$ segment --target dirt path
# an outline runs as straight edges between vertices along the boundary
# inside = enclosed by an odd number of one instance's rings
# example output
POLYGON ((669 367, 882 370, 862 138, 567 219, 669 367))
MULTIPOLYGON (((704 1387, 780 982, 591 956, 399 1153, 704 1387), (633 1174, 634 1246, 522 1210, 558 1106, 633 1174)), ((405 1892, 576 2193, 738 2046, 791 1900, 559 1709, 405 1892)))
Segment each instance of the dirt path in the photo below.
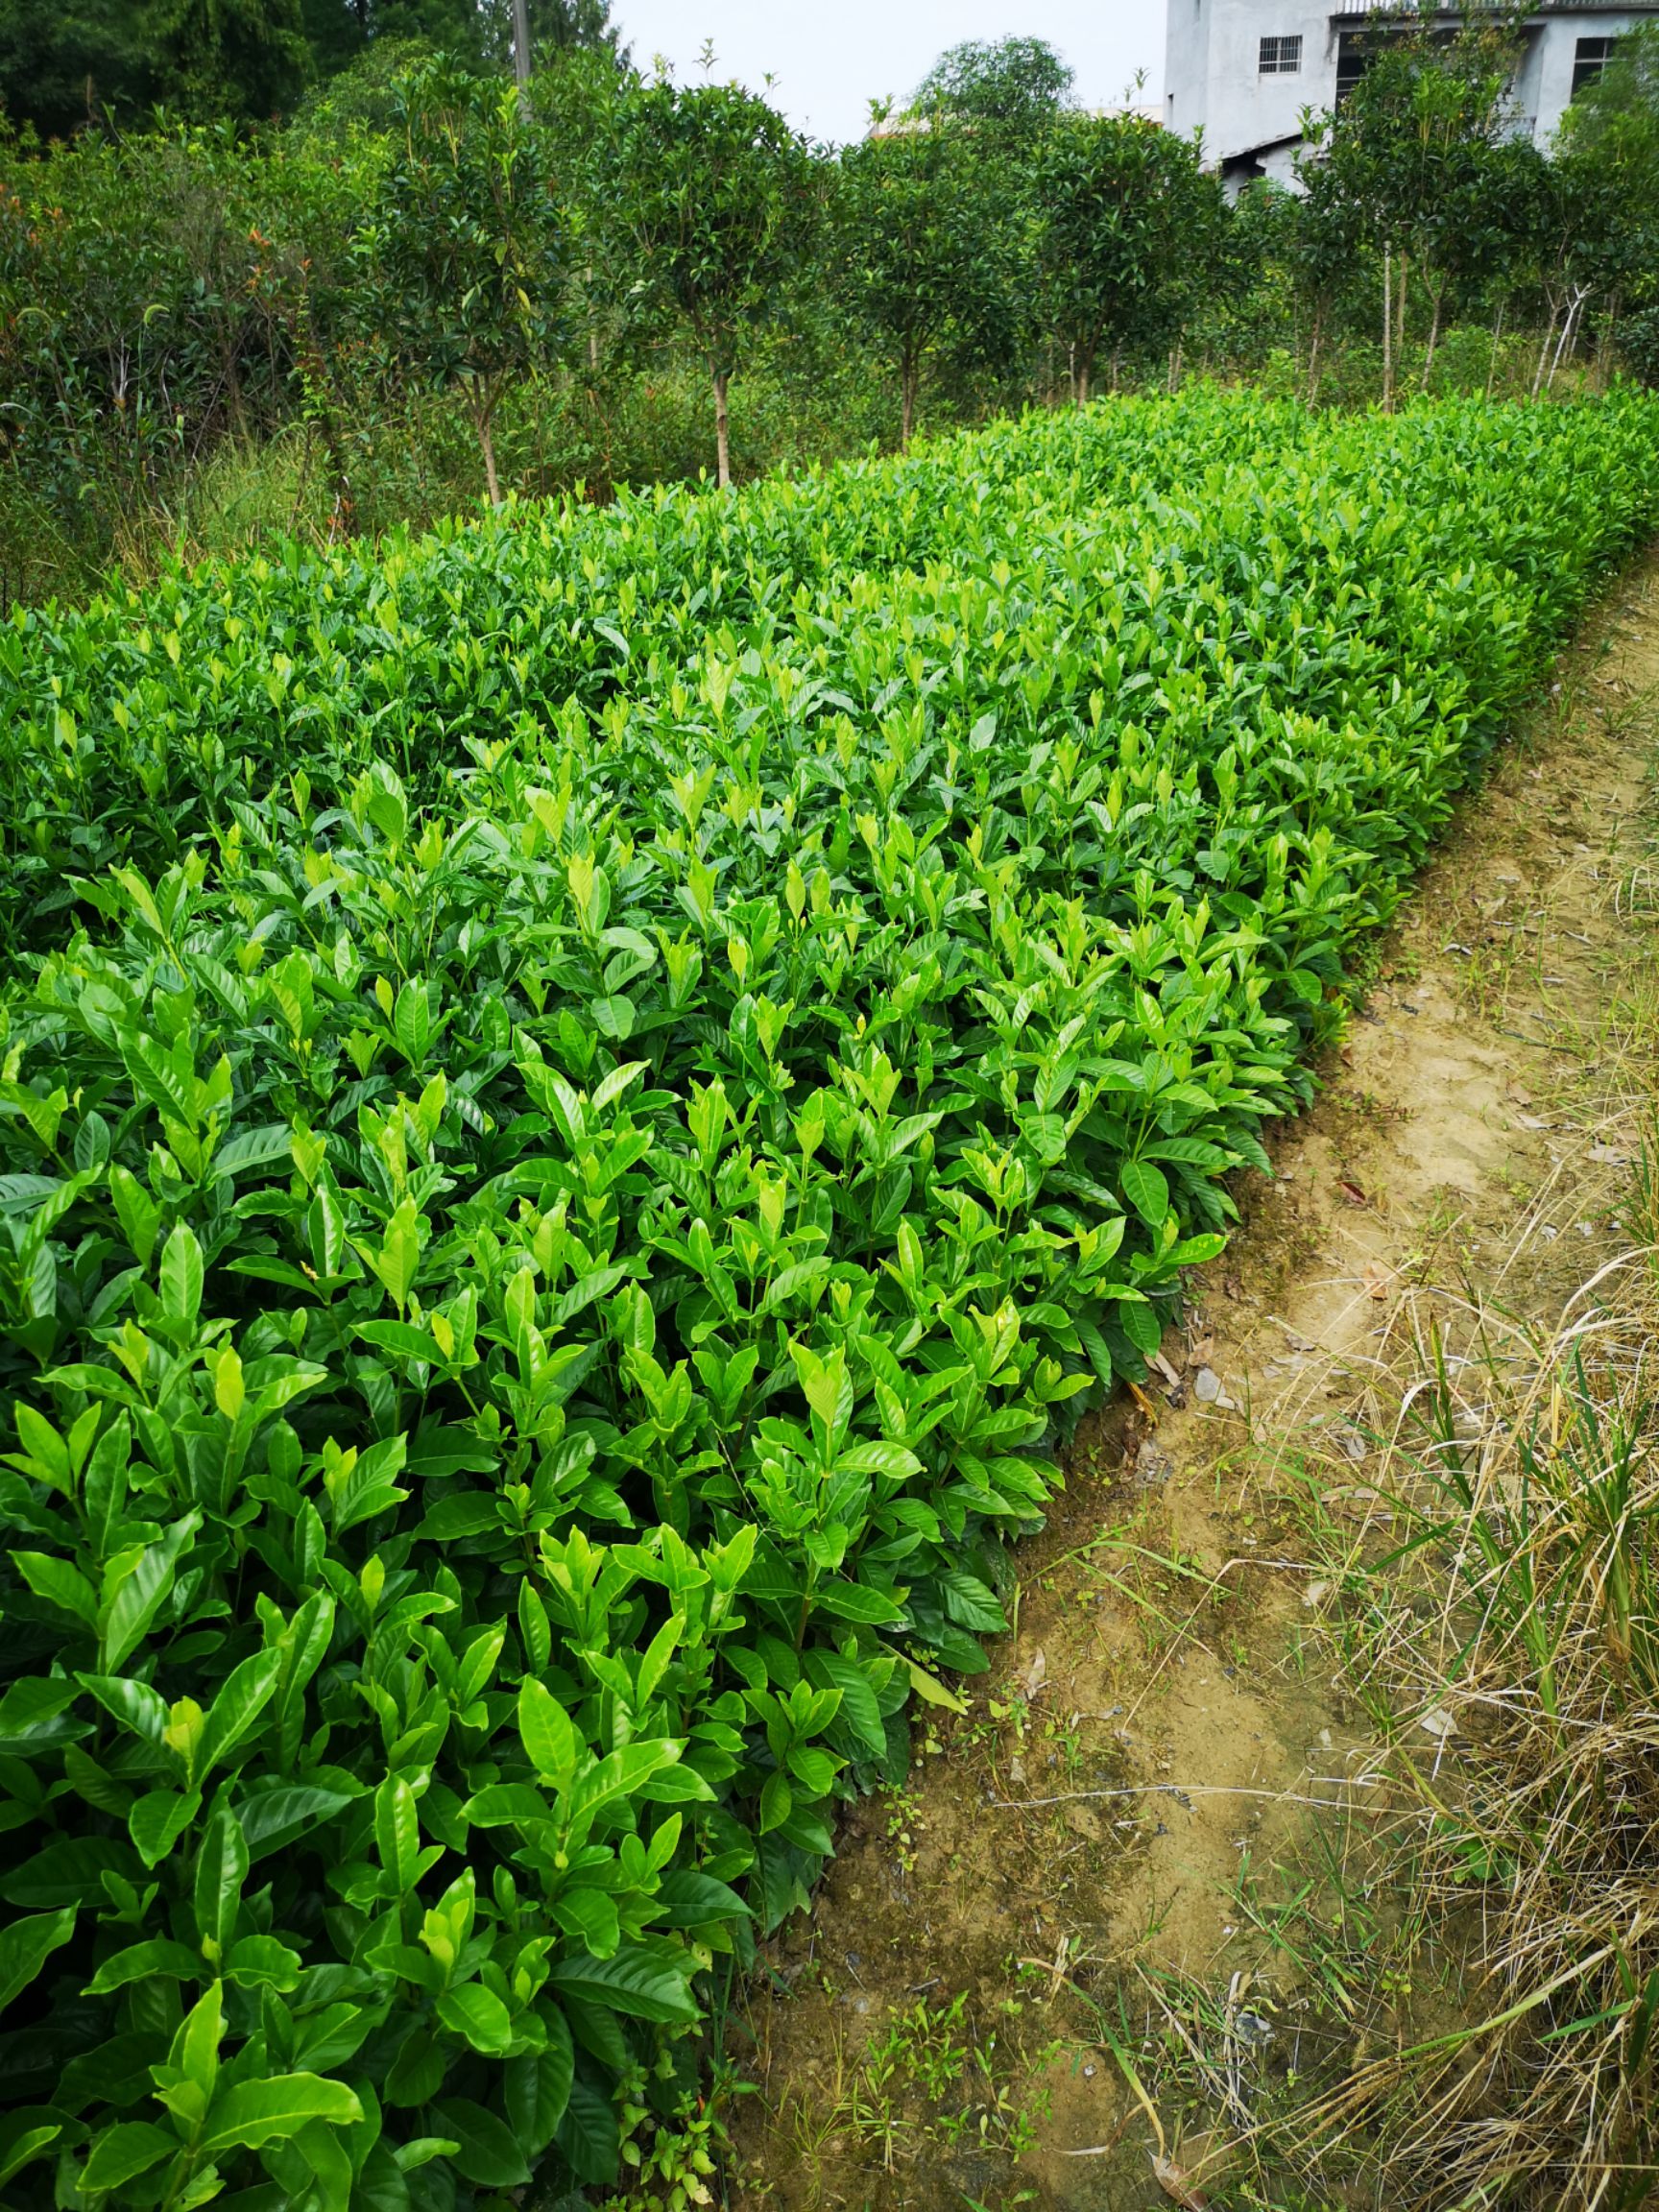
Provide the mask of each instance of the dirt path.
POLYGON ((1145 2029, 1144 1991, 1168 1975, 1221 1990, 1232 2035, 1268 2032, 1244 1997, 1263 1963, 1262 1929, 1240 1924, 1240 1872, 1268 1866, 1313 1822, 1364 1821, 1375 1742, 1334 1686, 1310 1626, 1324 1593, 1292 1502, 1300 1476, 1316 1484, 1322 1512, 1360 1523, 1375 1509, 1366 1469, 1384 1361, 1407 1303, 1420 1327, 1427 1282, 1550 1318, 1618 1244, 1619 1147, 1600 1127, 1607 1014, 1633 944, 1617 893, 1644 864, 1646 784, 1659 676, 1659 555, 1616 588, 1561 668, 1551 703, 1470 803, 1381 951, 1378 975, 1314 1111, 1277 1134, 1274 1179, 1248 1177, 1241 1228, 1166 1355, 1160 1389, 1089 1437, 1049 1529, 1020 1553, 1017 1623, 961 1714, 922 1723, 910 1786, 855 1809, 813 1912, 770 1946, 732 2049, 760 2091, 736 2106, 730 2200, 738 2210, 1030 2205, 1104 2212, 1181 2202, 1204 2166, 1206 2141, 1190 2131, 1159 2184, 1145 2111, 1109 2050, 1115 2018, 1126 2046, 1145 2029))

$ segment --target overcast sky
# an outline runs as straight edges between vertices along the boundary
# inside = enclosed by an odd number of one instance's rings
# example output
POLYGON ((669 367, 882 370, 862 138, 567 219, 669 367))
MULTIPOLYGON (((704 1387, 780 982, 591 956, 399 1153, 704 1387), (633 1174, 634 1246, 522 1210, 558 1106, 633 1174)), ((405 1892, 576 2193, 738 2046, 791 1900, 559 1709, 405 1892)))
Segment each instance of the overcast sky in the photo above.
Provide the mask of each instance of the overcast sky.
POLYGON ((761 91, 768 72, 776 80, 770 97, 798 127, 816 137, 840 142, 862 134, 871 96, 907 96, 944 48, 967 39, 992 39, 1012 34, 1044 37, 1076 70, 1075 96, 1087 106, 1121 101, 1138 69, 1148 73, 1143 100, 1161 99, 1164 52, 1164 0, 613 0, 612 13, 641 70, 661 53, 681 82, 699 82, 698 53, 706 39, 713 41, 715 80, 736 79, 761 91))

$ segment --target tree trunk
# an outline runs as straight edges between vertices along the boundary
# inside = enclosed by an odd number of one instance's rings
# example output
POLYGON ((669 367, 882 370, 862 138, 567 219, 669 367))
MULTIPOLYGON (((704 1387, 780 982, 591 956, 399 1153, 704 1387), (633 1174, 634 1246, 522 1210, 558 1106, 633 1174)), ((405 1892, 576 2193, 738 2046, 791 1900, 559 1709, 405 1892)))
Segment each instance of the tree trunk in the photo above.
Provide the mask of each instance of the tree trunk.
POLYGON ((1169 353, 1166 382, 1166 390, 1171 395, 1178 393, 1181 380, 1183 349, 1182 340, 1178 337, 1169 353))
POLYGON ((1074 345, 1072 356, 1072 380, 1074 402, 1080 409, 1089 403, 1091 375, 1093 363, 1093 348, 1074 345))
POLYGON ((1422 392, 1427 393, 1440 331, 1442 308, 1445 287, 1444 283, 1432 293, 1432 310, 1420 386, 1422 392))
POLYGON ((344 445, 333 404, 333 385, 329 368, 316 340, 308 287, 301 292, 291 330, 293 351, 301 373, 302 401, 307 421, 316 424, 327 462, 333 495, 330 535, 349 536, 356 527, 354 499, 344 445))
POLYGON ((246 441, 248 434, 248 424, 236 347, 233 341, 223 349, 223 373, 232 428, 238 439, 246 441))
POLYGON ((1544 393, 1547 397, 1551 393, 1566 349, 1574 333, 1576 305, 1575 301, 1570 303, 1562 325, 1560 336, 1552 351, 1544 386, 1544 393))
POLYGON ((501 501, 493 435, 493 399, 480 380, 474 378, 467 387, 469 406, 484 463, 488 494, 493 507, 499 507, 501 501))
POLYGON ((717 457, 717 485, 723 491, 729 488, 731 480, 729 437, 728 392, 730 371, 715 370, 710 373, 714 398, 717 457))
POLYGON ((1393 405, 1393 320, 1391 250, 1385 243, 1382 271, 1382 408, 1384 413, 1391 413, 1393 405))
POLYGON ((1319 382, 1319 367, 1323 321, 1323 302, 1315 307, 1310 326, 1306 389, 1306 405, 1310 408, 1316 404, 1319 382))
POLYGON ((1596 386, 1599 392, 1604 392, 1607 384, 1621 306, 1621 295, 1615 290, 1609 301, 1599 336, 1594 367, 1596 386))
POLYGON ((1532 381, 1530 397, 1535 401, 1539 398, 1550 355, 1551 343, 1554 338, 1559 308, 1558 304, 1551 298, 1550 318, 1545 332, 1532 381))
POLYGON ((1399 258, 1397 295, 1398 307, 1395 349, 1396 377, 1403 368, 1407 336, 1407 281, 1408 274, 1408 255, 1403 248, 1399 258))
POLYGON ((906 358, 902 365, 902 422, 901 450, 907 450, 913 432, 918 380, 917 365, 906 358))
POLYGON ((1115 396, 1119 389, 1121 347, 1115 348, 1111 357, 1110 372, 1110 389, 1115 396))
POLYGON ((513 0, 513 36, 515 75, 517 83, 519 114, 527 122, 531 113, 529 89, 531 63, 527 0, 513 0))
POLYGON ((314 421, 306 421, 304 426, 304 440, 295 497, 289 527, 289 536, 296 536, 299 531, 308 481, 314 446, 317 441, 317 430, 314 421))
POLYGON ((1554 379, 1563 360, 1575 346, 1582 308, 1590 295, 1588 288, 1578 288, 1571 301, 1560 338, 1551 362, 1545 389, 1547 394, 1552 390, 1554 379))
POLYGON ((1492 396, 1499 362, 1501 341, 1505 313, 1506 300, 1501 296, 1494 322, 1488 373, 1485 385, 1485 397, 1489 399, 1492 396))

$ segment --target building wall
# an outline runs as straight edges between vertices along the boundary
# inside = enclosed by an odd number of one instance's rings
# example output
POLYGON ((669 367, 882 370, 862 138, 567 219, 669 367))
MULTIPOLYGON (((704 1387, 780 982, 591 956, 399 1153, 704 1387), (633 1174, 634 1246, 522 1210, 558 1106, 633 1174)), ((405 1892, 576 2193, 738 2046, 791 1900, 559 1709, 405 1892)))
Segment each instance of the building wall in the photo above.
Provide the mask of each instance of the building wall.
POLYGON ((1217 0, 1167 0, 1166 83, 1164 126, 1186 137, 1204 117, 1208 82, 1209 33, 1217 0))
POLYGON ((1212 163, 1297 132, 1303 108, 1330 107, 1334 97, 1336 45, 1329 5, 1310 0, 1168 0, 1165 124, 1184 135, 1202 128, 1205 157, 1212 163), (1262 36, 1301 35, 1301 69, 1295 74, 1260 75, 1260 52, 1262 36))
POLYGON ((1550 145, 1571 102, 1572 84, 1578 39, 1616 37, 1643 20, 1655 20, 1649 12, 1634 15, 1624 11, 1576 11, 1545 18, 1540 37, 1528 53, 1527 65, 1517 84, 1518 106, 1539 145, 1550 145))
MULTIPOLYGON (((1262 164, 1275 179, 1287 174, 1290 156, 1282 143, 1297 135, 1304 108, 1327 108, 1334 105, 1338 31, 1358 29, 1360 17, 1334 18, 1330 0, 1168 0, 1165 125, 1186 137, 1201 131, 1204 157, 1213 166, 1262 148, 1262 164), (1260 74, 1260 46, 1264 36, 1302 35, 1301 69, 1297 74, 1260 74)), ((1599 10, 1575 6, 1532 19, 1527 28, 1527 51, 1515 84, 1516 125, 1548 146, 1570 102, 1578 39, 1616 36, 1640 22, 1659 19, 1659 7, 1599 10)))

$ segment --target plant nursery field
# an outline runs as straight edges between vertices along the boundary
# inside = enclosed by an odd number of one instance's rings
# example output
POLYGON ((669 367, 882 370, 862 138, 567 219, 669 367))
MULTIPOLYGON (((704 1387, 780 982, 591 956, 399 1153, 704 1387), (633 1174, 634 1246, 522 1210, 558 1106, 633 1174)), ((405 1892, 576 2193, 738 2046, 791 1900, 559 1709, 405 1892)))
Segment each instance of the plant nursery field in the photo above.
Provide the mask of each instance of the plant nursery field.
POLYGON ((428 538, 171 574, 145 594, 19 613, 0 636, 0 2185, 18 2207, 452 2212, 523 2184, 609 2184, 630 2135, 695 2081, 709 1994, 808 1893, 843 1796, 905 1769, 910 1700, 946 1700, 1003 1623, 1004 1542, 1041 1519, 1071 1424, 1117 1378, 1141 1379, 1190 1268, 1221 1250, 1233 1168, 1265 1165, 1259 1132, 1310 1094, 1309 1054, 1338 1031, 1362 952, 1597 584, 1659 519, 1659 403, 1435 407, 1358 420, 1206 392, 1023 422, 726 498, 675 491, 458 524, 428 538))

